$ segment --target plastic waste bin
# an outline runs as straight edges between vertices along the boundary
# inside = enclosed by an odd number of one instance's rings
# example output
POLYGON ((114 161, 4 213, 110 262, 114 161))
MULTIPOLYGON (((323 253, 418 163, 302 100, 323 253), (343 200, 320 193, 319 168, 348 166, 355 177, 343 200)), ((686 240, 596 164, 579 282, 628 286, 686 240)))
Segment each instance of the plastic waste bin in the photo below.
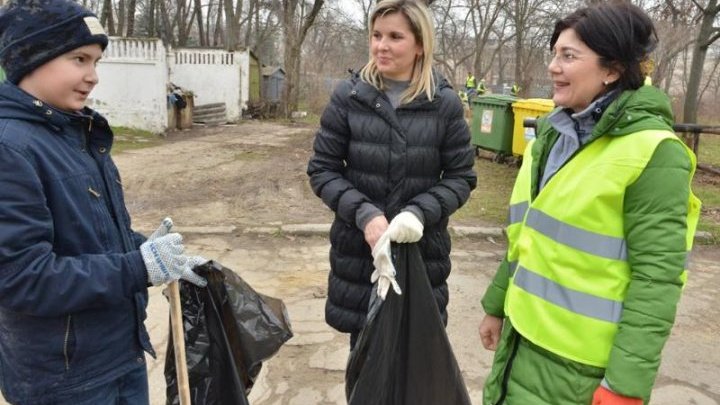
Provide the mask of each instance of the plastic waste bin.
POLYGON ((535 128, 524 128, 523 123, 526 118, 536 118, 549 112, 554 109, 554 102, 550 99, 543 99, 535 98, 533 99, 521 99, 512 104, 512 108, 514 115, 514 127, 512 137, 512 154, 522 156, 524 152, 527 143, 531 140, 535 138, 535 128))
POLYGON ((512 106, 513 102, 517 101, 517 97, 495 94, 475 97, 472 101, 473 109, 471 128, 472 144, 480 148, 496 152, 501 156, 510 155, 512 151, 512 141, 513 121, 512 106))

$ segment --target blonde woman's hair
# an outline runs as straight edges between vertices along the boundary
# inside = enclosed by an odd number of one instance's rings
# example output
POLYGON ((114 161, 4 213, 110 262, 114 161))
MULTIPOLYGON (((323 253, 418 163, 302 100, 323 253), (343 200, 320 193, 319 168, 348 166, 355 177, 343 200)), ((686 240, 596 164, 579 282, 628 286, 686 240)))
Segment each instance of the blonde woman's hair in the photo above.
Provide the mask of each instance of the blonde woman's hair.
MULTIPOLYGON (((371 14, 368 27, 370 43, 372 40, 374 23, 378 17, 396 13, 401 13, 407 20, 417 43, 422 46, 423 54, 415 60, 409 86, 402 94, 400 100, 401 104, 408 103, 424 92, 429 100, 433 99, 435 88, 435 79, 432 73, 432 65, 434 49, 434 33, 433 22, 427 7, 419 0, 381 0, 371 14)), ((370 48, 369 62, 360 71, 360 78, 380 90, 384 90, 385 86, 370 48)))

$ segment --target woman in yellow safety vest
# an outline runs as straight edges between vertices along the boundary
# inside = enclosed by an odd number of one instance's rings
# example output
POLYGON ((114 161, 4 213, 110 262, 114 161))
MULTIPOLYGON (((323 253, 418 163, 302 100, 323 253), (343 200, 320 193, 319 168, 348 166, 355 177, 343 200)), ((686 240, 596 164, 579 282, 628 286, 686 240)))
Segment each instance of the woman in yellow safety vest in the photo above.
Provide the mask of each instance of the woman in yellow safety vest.
POLYGON ((478 329, 483 347, 495 351, 494 363, 484 389, 484 404, 532 405, 637 405, 648 402, 660 362, 661 351, 669 335, 686 276, 687 253, 691 248, 701 203, 689 189, 696 166, 695 156, 672 132, 673 120, 669 98, 645 80, 650 64, 648 56, 658 41, 652 22, 641 9, 628 3, 598 3, 578 10, 556 23, 549 45, 554 56, 548 68, 553 84, 553 100, 558 108, 538 120, 536 140, 529 143, 510 200, 507 255, 481 301, 486 314, 478 329))

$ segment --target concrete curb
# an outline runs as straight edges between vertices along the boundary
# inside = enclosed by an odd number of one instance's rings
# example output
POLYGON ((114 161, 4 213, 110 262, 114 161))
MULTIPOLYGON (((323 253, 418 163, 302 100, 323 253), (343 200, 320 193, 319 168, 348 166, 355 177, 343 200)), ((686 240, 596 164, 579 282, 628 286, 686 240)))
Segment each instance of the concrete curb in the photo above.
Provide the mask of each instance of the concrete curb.
MULTIPOLYGON (((231 234, 239 230, 242 234, 271 235, 287 235, 301 237, 326 236, 330 233, 331 224, 306 223, 308 224, 275 224, 264 226, 253 226, 242 228, 233 225, 223 226, 190 226, 173 228, 173 230, 182 234, 208 235, 231 234)), ((450 225, 448 228, 452 236, 463 238, 505 238, 504 228, 500 227, 485 227, 450 225)), ((713 235, 709 232, 705 231, 698 231, 695 235, 695 242, 701 244, 708 244, 714 241, 713 235)), ((139 229, 141 233, 148 235, 155 230, 139 229)))

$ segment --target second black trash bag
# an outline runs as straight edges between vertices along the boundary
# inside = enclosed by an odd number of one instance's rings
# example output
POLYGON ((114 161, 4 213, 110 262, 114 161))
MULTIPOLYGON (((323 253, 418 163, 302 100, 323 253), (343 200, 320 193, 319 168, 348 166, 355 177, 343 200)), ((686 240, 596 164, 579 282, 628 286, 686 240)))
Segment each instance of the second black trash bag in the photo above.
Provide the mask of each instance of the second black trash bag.
MULTIPOLYGON (((180 289, 191 401, 193 405, 248 405, 247 396, 260 370, 262 362, 275 354, 284 343, 293 336, 286 310, 282 301, 258 293, 233 271, 211 261, 193 270, 208 280, 207 288, 200 288, 184 281, 180 281, 180 289)), ((167 384, 167 405, 179 405, 172 336, 170 334, 166 353, 165 376, 167 384)))
POLYGON ((350 356, 346 373, 346 395, 349 405, 471 405, 465 384, 450 344, 428 280, 426 269, 417 244, 399 244, 394 246, 396 278, 402 292, 400 296, 389 290, 385 302, 372 295, 367 324, 361 332, 355 347, 350 356))

